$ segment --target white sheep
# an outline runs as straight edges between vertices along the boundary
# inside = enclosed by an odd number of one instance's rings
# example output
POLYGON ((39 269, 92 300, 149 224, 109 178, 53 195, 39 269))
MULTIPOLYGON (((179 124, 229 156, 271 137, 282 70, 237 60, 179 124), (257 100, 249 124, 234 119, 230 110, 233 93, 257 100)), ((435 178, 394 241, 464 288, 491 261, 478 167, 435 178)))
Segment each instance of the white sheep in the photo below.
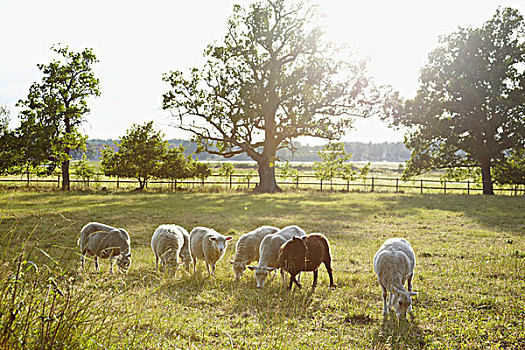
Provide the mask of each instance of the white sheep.
MULTIPOLYGON (((256 280, 257 288, 261 288, 264 287, 266 276, 267 278, 268 273, 280 267, 278 261, 281 246, 286 242, 294 237, 301 237, 306 236, 305 230, 295 225, 291 226, 288 226, 273 234, 267 235, 262 241, 260 245, 259 252, 260 257, 257 266, 248 266, 248 268, 254 271, 256 280)), ((281 269, 282 280, 284 281, 284 271, 281 269)))
POLYGON ((189 235, 186 229, 177 225, 160 225, 155 231, 151 239, 151 247, 155 256, 155 269, 159 269, 159 258, 165 272, 169 266, 174 266, 177 270, 179 263, 179 257, 182 259, 181 264, 183 264, 188 271, 191 260, 189 249, 189 235))
POLYGON ((378 280, 383 292, 383 315, 387 315, 393 306, 398 317, 401 316, 406 317, 406 312, 411 310, 412 301, 411 297, 418 294, 412 291, 412 279, 416 262, 414 252, 409 242, 402 238, 392 238, 385 241, 375 255, 373 260, 374 270, 378 277, 378 280), (408 292, 404 287, 405 281, 408 281, 408 292))
POLYGON ((113 258, 117 257, 117 264, 119 268, 119 272, 126 272, 131 263, 131 258, 130 237, 126 230, 120 228, 116 228, 96 222, 90 222, 83 227, 78 242, 81 252, 81 265, 84 270, 84 265, 85 255, 94 256, 95 268, 98 273, 100 271, 98 262, 98 258, 105 259, 110 258, 110 272, 113 273, 113 258))
POLYGON ((227 242, 233 238, 231 236, 225 237, 212 229, 204 227, 195 227, 190 233, 190 253, 193 264, 193 272, 196 273, 196 267, 197 259, 205 260, 208 272, 210 275, 214 275, 216 264, 223 256, 227 248, 227 242))
POLYGON ((247 265, 253 261, 259 261, 259 248, 262 241, 267 235, 277 232, 280 229, 270 226, 261 226, 255 230, 242 235, 237 242, 235 256, 233 260, 230 260, 235 274, 235 279, 240 279, 247 265))

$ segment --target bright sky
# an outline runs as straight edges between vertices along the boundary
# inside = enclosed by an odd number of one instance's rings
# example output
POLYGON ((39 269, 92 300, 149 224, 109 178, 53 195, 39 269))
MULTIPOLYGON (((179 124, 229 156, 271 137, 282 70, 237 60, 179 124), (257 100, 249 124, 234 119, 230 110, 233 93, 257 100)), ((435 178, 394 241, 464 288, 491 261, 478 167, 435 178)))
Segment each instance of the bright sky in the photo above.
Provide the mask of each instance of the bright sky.
MULTIPOLYGON (((133 124, 153 120, 168 138, 182 137, 181 132, 169 126, 168 112, 161 109, 162 94, 168 90, 168 85, 162 81, 162 74, 173 70, 187 71, 190 67, 201 67, 204 62, 202 54, 207 44, 222 40, 233 4, 249 4, 249 0, 198 0, 188 1, 166 0, 143 1, 101 0, 84 1, 72 0, 0 0, 0 103, 9 105, 14 112, 12 118, 17 119, 14 104, 20 99, 26 98, 31 84, 41 78, 36 64, 50 62, 54 57, 50 49, 53 44, 61 43, 76 51, 91 47, 100 62, 94 67, 101 84, 101 97, 90 100, 91 113, 82 129, 90 138, 117 139, 133 124)), ((418 87, 419 70, 424 65, 428 53, 437 46, 438 36, 450 33, 460 26, 478 26, 492 17, 498 6, 510 6, 525 14, 525 0, 447 0, 433 1, 375 0, 363 1, 315 0, 326 15, 326 39, 338 42, 346 42, 371 58, 371 72, 377 81, 390 84, 406 97, 413 97, 418 87)), ((368 142, 403 141, 403 133, 390 129, 377 119, 357 119, 353 130, 343 140, 368 142)))

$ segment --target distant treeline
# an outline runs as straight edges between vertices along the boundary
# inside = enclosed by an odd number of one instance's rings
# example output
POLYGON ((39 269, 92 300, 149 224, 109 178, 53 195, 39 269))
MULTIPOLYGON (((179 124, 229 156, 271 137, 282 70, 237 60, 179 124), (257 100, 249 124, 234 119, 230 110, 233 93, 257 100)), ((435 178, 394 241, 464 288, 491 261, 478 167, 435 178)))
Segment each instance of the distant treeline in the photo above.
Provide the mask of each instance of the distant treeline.
MULTIPOLYGON (((364 143, 362 142, 344 142, 346 152, 351 154, 351 160, 356 161, 389 161, 393 162, 402 161, 407 161, 410 157, 410 151, 406 148, 402 142, 364 143)), ((286 149, 277 151, 278 156, 281 161, 301 161, 306 162, 319 161, 318 151, 322 150, 322 146, 311 146, 293 143, 297 150, 293 152, 286 149)), ((90 160, 100 160, 101 155, 101 151, 106 145, 118 149, 114 140, 91 139, 87 141, 86 150, 86 157, 90 160)), ((174 139, 168 141, 170 148, 182 144, 186 149, 186 153, 191 154, 195 153, 197 147, 197 143, 186 140, 174 139)), ((203 152, 198 155, 199 160, 209 160, 218 161, 223 159, 223 157, 203 152)), ((240 154, 229 159, 241 161, 251 160, 246 154, 240 154)), ((82 157, 82 152, 75 152, 73 157, 77 159, 82 157)))

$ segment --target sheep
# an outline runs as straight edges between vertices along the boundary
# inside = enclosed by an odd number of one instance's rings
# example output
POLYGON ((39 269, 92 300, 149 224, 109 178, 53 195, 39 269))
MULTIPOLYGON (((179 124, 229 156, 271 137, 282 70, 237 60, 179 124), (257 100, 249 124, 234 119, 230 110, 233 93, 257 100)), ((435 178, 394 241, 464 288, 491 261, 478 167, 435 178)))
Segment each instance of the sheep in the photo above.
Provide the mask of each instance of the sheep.
MULTIPOLYGON (((256 280, 257 288, 261 288, 264 287, 266 276, 267 278, 268 273, 280 267, 278 263, 278 258, 281 245, 296 236, 298 237, 307 236, 304 230, 298 226, 292 225, 293 226, 288 226, 273 234, 267 235, 262 241, 259 250, 260 257, 257 266, 248 266, 248 268, 254 271, 256 280)), ((281 269, 281 275, 284 281, 284 271, 281 269)))
POLYGON ((191 259, 189 249, 189 235, 186 229, 177 225, 160 225, 154 232, 151 239, 151 247, 155 256, 155 269, 160 269, 159 264, 159 259, 166 273, 167 268, 172 265, 176 268, 178 268, 180 257, 185 268, 189 271, 189 266, 191 259))
POLYGON ((316 288, 318 275, 318 269, 321 263, 324 263, 330 279, 330 288, 334 287, 331 263, 330 245, 326 237, 318 232, 304 237, 294 237, 281 246, 278 261, 279 266, 290 274, 290 280, 289 289, 291 289, 294 282, 300 289, 302 286, 296 279, 296 275, 302 271, 313 271, 314 275, 312 289, 316 288))
POLYGON ((193 264, 193 272, 196 273, 196 267, 197 259, 205 260, 208 272, 210 275, 214 275, 216 264, 223 256, 227 248, 228 241, 233 238, 230 236, 226 237, 209 228, 203 227, 196 227, 191 231, 189 236, 190 246, 190 253, 193 264))
POLYGON ((237 242, 236 247, 236 251, 234 259, 229 261, 231 262, 234 272, 235 278, 237 280, 241 278, 247 264, 259 260, 259 248, 262 241, 267 235, 277 232, 280 229, 270 226, 261 226, 255 230, 241 236, 237 242))
POLYGON ((411 297, 418 294, 412 291, 412 280, 416 263, 414 252, 409 242, 402 238, 392 238, 385 241, 376 253, 373 260, 374 270, 378 277, 378 280, 383 292, 383 315, 386 316, 393 307, 398 317, 402 316, 406 318, 406 311, 410 312, 412 308, 412 301, 411 297), (408 281, 408 291, 405 290, 404 285, 405 281, 408 281), (386 298, 390 292, 388 300, 386 298))
POLYGON ((113 273, 113 257, 117 257, 117 264, 120 272, 126 273, 131 263, 131 258, 130 237, 127 231, 121 228, 116 228, 103 224, 95 222, 90 222, 83 227, 81 231, 80 237, 77 242, 80 247, 81 253, 81 266, 84 270, 85 255, 94 256, 95 268, 98 273, 100 270, 98 262, 98 258, 105 259, 110 258, 110 272, 113 273))

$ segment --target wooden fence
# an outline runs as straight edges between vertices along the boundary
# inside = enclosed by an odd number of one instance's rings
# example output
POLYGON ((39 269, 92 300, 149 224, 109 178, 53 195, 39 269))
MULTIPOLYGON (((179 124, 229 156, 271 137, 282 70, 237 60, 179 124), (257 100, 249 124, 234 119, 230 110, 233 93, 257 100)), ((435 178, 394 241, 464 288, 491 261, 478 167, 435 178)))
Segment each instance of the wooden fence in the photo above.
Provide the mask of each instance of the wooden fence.
MULTIPOLYGON (((377 177, 373 176, 346 181, 340 178, 335 178, 331 181, 321 181, 313 175, 300 175, 290 179, 284 179, 276 177, 278 185, 284 189, 308 189, 324 191, 348 191, 410 193, 418 193, 467 194, 482 194, 482 183, 469 181, 441 181, 437 179, 421 179, 405 181, 399 178, 391 177, 377 177)), ((196 180, 186 180, 174 182, 166 180, 152 180, 148 182, 148 188, 173 191, 180 189, 187 189, 198 190, 212 186, 236 190, 253 188, 258 182, 258 176, 248 176, 240 174, 234 174, 226 178, 213 174, 206 181, 196 180)), ((69 181, 74 189, 99 189, 103 188, 110 189, 129 189, 138 187, 138 181, 134 179, 77 179, 73 178, 69 181)), ((61 176, 55 178, 0 178, 0 185, 5 184, 13 186, 32 186, 61 187, 61 176)), ((494 185, 495 194, 510 195, 525 195, 525 186, 514 187, 494 185)))

